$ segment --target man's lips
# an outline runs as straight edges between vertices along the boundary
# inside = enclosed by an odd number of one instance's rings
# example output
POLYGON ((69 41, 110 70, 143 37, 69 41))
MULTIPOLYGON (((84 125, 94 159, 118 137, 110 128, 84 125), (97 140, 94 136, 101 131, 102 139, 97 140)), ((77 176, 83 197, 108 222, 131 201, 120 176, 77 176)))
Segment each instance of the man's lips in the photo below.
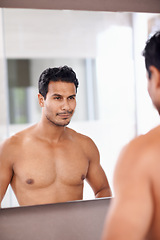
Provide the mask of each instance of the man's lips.
POLYGON ((67 118, 71 116, 68 114, 59 114, 57 115, 63 118, 67 118))
POLYGON ((72 114, 72 112, 65 112, 61 113, 57 113, 57 115, 63 118, 67 118, 71 116, 72 114))

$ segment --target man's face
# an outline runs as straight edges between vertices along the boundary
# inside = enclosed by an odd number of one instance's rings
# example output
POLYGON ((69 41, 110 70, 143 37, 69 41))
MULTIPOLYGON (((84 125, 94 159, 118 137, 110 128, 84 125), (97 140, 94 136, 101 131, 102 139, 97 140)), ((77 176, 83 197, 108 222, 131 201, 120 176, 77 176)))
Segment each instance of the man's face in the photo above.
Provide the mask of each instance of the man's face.
POLYGON ((64 126, 68 125, 74 112, 76 105, 76 88, 74 84, 75 83, 61 82, 63 81, 53 82, 51 81, 48 86, 48 92, 44 101, 44 112, 45 116, 50 123, 52 123, 57 126, 64 126))

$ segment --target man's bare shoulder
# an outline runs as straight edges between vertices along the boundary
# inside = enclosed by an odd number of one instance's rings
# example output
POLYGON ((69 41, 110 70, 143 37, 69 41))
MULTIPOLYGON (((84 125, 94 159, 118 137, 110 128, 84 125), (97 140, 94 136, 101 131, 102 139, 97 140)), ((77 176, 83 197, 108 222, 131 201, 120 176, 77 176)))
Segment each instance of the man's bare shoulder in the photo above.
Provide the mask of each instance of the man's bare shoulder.
POLYGON ((95 159, 99 159, 99 151, 95 143, 90 137, 83 134, 79 133, 74 130, 70 128, 68 128, 69 133, 72 137, 76 144, 77 142, 83 149, 88 156, 92 159, 94 159, 93 156, 95 156, 95 159))
POLYGON ((0 162, 2 163, 6 162, 4 163, 8 163, 12 164, 13 163, 12 160, 14 158, 14 154, 19 145, 17 141, 15 136, 12 136, 8 138, 0 144, 0 162))
POLYGON ((124 149, 125 151, 126 149, 127 153, 131 153, 130 152, 135 153, 132 155, 140 156, 147 155, 151 153, 155 152, 155 150, 159 152, 160 150, 159 146, 160 144, 160 126, 159 126, 155 128, 154 128, 147 133, 143 135, 141 135, 137 137, 131 141, 126 146, 124 149))
POLYGON ((36 126, 32 126, 30 127, 25 129, 21 131, 14 134, 5 140, 0 144, 0 152, 1 154, 6 152, 6 153, 16 149, 20 147, 20 144, 22 144, 24 139, 25 139, 30 136, 30 135, 34 129, 35 127, 36 126))
POLYGON ((136 175, 139 171, 142 175, 142 171, 145 175, 145 173, 150 172, 151 168, 153 168, 156 161, 160 162, 160 126, 158 126, 147 133, 143 135, 141 135, 137 137, 131 141, 123 148, 121 152, 118 160, 116 169, 120 172, 125 172, 129 174, 136 172, 136 175))
POLYGON ((75 140, 80 141, 83 145, 87 145, 85 144, 90 145, 95 145, 94 141, 88 136, 78 132, 70 128, 68 128, 68 132, 74 139, 75 140))

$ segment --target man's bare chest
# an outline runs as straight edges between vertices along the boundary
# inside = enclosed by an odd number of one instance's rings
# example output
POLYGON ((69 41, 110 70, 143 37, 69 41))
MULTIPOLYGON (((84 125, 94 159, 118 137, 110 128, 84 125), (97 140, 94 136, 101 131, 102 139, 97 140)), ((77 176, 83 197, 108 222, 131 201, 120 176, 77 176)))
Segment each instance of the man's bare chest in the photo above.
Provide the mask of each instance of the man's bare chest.
POLYGON ((86 177, 89 165, 89 161, 86 156, 84 152, 80 148, 76 147, 70 147, 66 146, 60 147, 41 147, 34 146, 34 147, 19 149, 19 153, 16 158, 13 169, 14 173, 14 178, 16 178, 19 183, 27 187, 46 187, 58 183, 69 185, 77 185, 82 184, 84 178, 86 177))

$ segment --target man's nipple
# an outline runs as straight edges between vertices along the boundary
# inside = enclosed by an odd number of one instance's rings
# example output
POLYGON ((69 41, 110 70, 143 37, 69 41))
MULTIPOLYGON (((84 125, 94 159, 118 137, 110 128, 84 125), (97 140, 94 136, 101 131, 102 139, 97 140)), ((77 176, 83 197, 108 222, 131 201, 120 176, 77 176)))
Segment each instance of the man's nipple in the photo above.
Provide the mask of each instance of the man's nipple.
POLYGON ((82 182, 85 178, 85 175, 84 174, 81 176, 82 182))
POLYGON ((28 184, 33 184, 34 182, 34 180, 32 179, 27 179, 26 182, 28 184))

